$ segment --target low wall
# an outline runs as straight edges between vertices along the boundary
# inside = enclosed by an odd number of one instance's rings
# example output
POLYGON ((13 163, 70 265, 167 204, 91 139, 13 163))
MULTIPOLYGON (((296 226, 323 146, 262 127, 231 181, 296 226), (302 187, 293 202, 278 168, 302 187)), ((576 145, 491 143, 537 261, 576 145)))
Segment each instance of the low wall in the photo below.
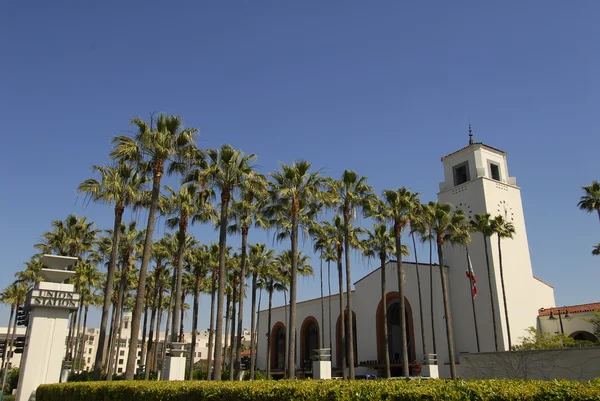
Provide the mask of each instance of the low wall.
POLYGON ((554 379, 591 380, 600 376, 600 347, 584 347, 580 348, 567 348, 548 350, 497 352, 461 355, 460 363, 457 367, 457 374, 463 379, 485 379, 489 378, 550 380, 554 379))

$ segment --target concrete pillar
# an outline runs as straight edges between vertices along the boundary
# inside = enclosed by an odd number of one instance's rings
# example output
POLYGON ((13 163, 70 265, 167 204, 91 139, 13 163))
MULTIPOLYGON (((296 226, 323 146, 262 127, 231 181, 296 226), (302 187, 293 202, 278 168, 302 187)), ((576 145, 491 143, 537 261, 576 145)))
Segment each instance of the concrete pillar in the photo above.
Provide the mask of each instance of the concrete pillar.
POLYGON ((40 272, 40 276, 45 280, 35 285, 28 295, 24 310, 29 311, 29 319, 21 367, 20 378, 16 396, 16 401, 27 401, 34 400, 36 388, 41 384, 56 383, 60 381, 62 364, 65 353, 65 343, 68 333, 68 325, 70 312, 79 308, 79 294, 75 293, 73 284, 64 284, 75 272, 65 269, 76 262, 77 258, 44 255, 41 260, 45 267, 40 272))
POLYGON ((161 379, 170 381, 179 380, 185 380, 186 366, 186 360, 185 353, 187 352, 185 349, 185 343, 172 343, 169 352, 170 356, 166 358, 166 364, 165 362, 164 372, 161 376, 161 379))
POLYGON ((312 362, 313 379, 331 379, 331 349, 327 348, 321 349, 314 349, 311 356, 312 362))

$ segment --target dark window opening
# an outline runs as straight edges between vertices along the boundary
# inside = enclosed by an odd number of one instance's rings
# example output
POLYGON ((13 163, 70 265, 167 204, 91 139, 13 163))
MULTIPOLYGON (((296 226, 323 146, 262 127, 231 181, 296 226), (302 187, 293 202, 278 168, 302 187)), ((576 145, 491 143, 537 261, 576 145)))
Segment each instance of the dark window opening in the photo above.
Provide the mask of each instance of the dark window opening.
POLYGON ((460 185, 469 181, 469 177, 468 162, 464 162, 454 167, 454 182, 455 186, 460 185))
POLYGON ((495 180, 500 181, 500 177, 499 166, 495 164, 490 163, 490 170, 491 178, 495 180))

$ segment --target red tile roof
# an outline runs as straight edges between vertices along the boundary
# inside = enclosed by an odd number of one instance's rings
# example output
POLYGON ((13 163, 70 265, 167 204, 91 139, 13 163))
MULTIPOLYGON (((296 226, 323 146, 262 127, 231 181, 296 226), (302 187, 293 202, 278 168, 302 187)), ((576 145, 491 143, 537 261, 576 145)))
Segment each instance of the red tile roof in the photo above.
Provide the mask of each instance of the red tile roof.
POLYGON ((563 315, 568 310, 569 314, 587 312, 600 311, 600 302, 592 303, 576 305, 557 307, 547 308, 543 308, 538 311, 538 316, 545 316, 550 315, 550 313, 554 314, 558 314, 559 310, 563 315))
POLYGON ((471 146, 480 145, 490 150, 501 153, 501 154, 506 155, 506 152, 503 151, 485 144, 481 142, 475 142, 464 147, 441 158, 441 161, 444 161, 444 159, 449 157, 462 151, 471 147, 471 146))

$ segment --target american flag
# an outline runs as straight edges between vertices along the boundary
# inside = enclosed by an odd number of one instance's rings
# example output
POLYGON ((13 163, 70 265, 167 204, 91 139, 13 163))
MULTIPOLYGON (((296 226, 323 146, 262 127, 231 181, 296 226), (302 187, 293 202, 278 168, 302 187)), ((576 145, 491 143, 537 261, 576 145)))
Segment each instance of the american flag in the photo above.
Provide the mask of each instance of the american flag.
POLYGON ((467 279, 468 277, 471 282, 472 292, 472 297, 475 298, 477 294, 476 281, 476 277, 472 267, 470 256, 467 251, 468 269, 466 272, 467 279))

